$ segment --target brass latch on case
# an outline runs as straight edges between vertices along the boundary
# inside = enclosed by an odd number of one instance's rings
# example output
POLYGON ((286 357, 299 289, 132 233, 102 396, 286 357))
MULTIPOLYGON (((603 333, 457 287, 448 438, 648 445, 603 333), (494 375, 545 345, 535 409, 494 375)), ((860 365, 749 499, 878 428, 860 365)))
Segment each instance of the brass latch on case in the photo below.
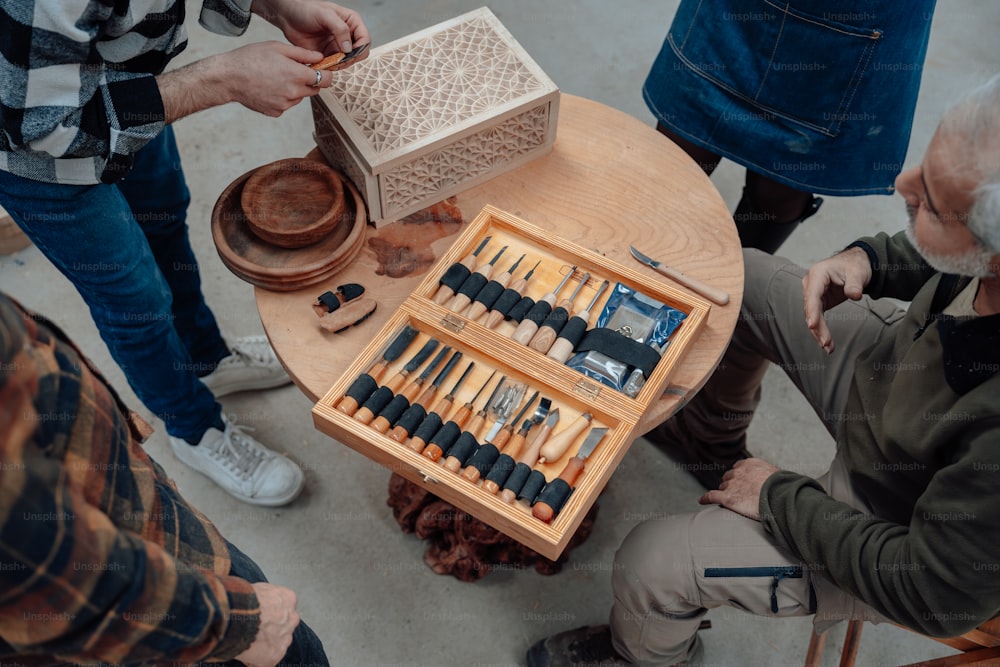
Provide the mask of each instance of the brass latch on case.
POLYGON ((440 322, 441 326, 451 332, 456 334, 461 333, 465 325, 465 320, 454 314, 448 314, 440 322))
POLYGON ((600 386, 591 381, 585 379, 579 381, 573 388, 573 392, 589 400, 593 400, 597 398, 601 390, 600 386))

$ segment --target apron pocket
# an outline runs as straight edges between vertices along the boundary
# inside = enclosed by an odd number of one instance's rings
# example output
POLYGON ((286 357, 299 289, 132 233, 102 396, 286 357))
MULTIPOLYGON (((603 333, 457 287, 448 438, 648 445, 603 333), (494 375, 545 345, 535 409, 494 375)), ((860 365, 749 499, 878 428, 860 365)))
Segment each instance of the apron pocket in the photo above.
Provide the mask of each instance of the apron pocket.
POLYGON ((843 121, 853 117, 850 110, 856 92, 870 66, 874 50, 882 35, 880 30, 853 26, 798 10, 788 4, 766 0, 745 0, 741 2, 702 0, 697 3, 687 3, 693 10, 676 15, 667 38, 674 52, 691 70, 766 114, 774 114, 829 136, 837 136, 843 121))

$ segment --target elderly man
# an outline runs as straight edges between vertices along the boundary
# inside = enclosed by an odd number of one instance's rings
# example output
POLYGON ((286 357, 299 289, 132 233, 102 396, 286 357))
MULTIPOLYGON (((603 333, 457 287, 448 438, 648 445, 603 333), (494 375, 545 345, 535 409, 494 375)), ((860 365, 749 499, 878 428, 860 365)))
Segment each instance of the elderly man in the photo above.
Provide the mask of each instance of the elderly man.
POLYGON ((541 640, 528 652, 528 665, 621 664, 664 665, 698 662, 701 645, 696 632, 707 609, 726 604, 757 614, 775 616, 815 614, 819 628, 842 619, 890 620, 926 634, 948 636, 965 632, 1000 612, 1000 580, 995 575, 1000 539, 1000 403, 1000 77, 995 77, 946 113, 920 165, 900 174, 895 182, 911 216, 907 232, 861 239, 839 254, 814 265, 808 272, 756 251, 746 251, 746 290, 741 321, 724 360, 703 391, 655 436, 662 444, 728 472, 699 502, 714 506, 693 514, 640 524, 628 535, 615 558, 610 626, 583 628, 541 640), (829 472, 816 481, 746 455, 745 436, 768 362, 781 364, 837 440, 837 452, 829 472), (880 300, 884 296, 912 302, 906 311, 880 300))

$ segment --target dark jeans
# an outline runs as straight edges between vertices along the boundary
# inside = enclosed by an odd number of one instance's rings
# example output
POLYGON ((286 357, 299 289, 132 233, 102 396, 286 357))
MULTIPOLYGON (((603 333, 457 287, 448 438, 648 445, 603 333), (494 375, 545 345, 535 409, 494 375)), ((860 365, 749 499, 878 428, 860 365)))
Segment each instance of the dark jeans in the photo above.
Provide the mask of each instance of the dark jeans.
MULTIPOLYGON (((315 634, 304 622, 300 622, 293 634, 293 640, 280 665, 284 667, 327 667, 329 663, 320 639, 315 634)), ((266 577, 257 564, 236 547, 229 542, 231 562, 230 574, 252 583, 268 582, 266 577)), ((237 661, 231 661, 229 665, 238 666, 243 664, 237 661)))
POLYGON ((139 399, 164 422, 169 435, 197 441, 209 427, 219 424, 221 408, 198 377, 211 371, 217 362, 229 354, 214 317, 203 298, 197 262, 189 242, 186 218, 189 195, 172 129, 168 127, 136 154, 133 171, 115 185, 63 185, 31 180, 0 171, 0 203, 48 259, 69 279, 87 304, 102 337, 139 399))

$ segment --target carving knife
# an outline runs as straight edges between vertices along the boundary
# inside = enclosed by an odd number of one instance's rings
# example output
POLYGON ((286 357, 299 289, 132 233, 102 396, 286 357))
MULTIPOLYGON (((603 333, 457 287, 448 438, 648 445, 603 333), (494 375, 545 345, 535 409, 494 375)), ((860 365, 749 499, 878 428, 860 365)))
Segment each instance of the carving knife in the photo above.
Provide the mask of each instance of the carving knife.
POLYGON ((718 304, 725 305, 729 303, 729 295, 725 291, 708 285, 677 270, 667 266, 660 262, 642 253, 634 247, 630 245, 631 254, 640 262, 649 266, 658 272, 665 276, 718 304))
POLYGON ((579 449, 577 454, 570 459, 558 477, 547 484, 532 507, 532 515, 549 524, 563 506, 568 498, 576 481, 584 469, 586 460, 602 440, 609 429, 604 427, 594 427, 590 432, 579 449))
POLYGON ((331 55, 312 65, 312 69, 321 70, 334 71, 342 69, 348 66, 353 62, 366 53, 371 43, 361 45, 348 52, 339 52, 331 55))

